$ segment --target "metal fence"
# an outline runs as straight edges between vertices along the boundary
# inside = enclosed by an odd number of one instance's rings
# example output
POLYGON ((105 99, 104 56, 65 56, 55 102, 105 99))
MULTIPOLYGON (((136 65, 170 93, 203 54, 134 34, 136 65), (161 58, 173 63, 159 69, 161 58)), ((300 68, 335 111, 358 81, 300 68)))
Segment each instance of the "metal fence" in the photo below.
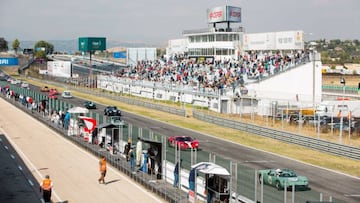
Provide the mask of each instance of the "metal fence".
MULTIPOLYGON (((101 147, 97 144, 87 142, 80 134, 69 134, 69 130, 65 130, 62 126, 55 122, 51 121, 49 114, 54 109, 60 109, 65 110, 72 107, 72 104, 62 101, 56 100, 49 100, 49 108, 46 115, 38 112, 32 112, 28 105, 12 98, 6 98, 9 102, 41 121, 51 128, 55 129, 59 134, 77 144, 77 145, 98 156, 102 155, 106 156, 108 162, 116 168, 129 176, 135 181, 140 183, 153 192, 163 197, 166 201, 173 202, 187 202, 187 192, 189 188, 188 179, 190 169, 195 163, 204 162, 213 162, 227 169, 231 174, 231 183, 230 188, 232 196, 232 202, 255 202, 260 199, 264 202, 289 202, 304 203, 309 200, 316 201, 323 197, 322 193, 312 190, 300 193, 293 192, 290 196, 286 196, 287 191, 277 191, 269 187, 261 187, 257 182, 257 171, 249 167, 242 163, 237 163, 233 161, 204 150, 194 151, 181 151, 180 157, 183 161, 180 176, 180 190, 172 187, 174 165, 176 158, 176 149, 168 145, 167 140, 167 136, 158 134, 151 130, 135 126, 130 123, 126 123, 118 132, 120 136, 118 137, 120 147, 117 154, 105 147, 101 147), (161 160, 162 169, 160 175, 139 170, 134 171, 121 150, 122 144, 126 143, 130 138, 134 144, 139 141, 138 138, 144 141, 144 150, 149 146, 147 140, 154 142, 161 143, 161 160)), ((11 84, 10 88, 20 95, 33 97, 36 100, 46 99, 46 96, 11 84)), ((204 187, 204 178, 200 175, 197 179, 196 190, 198 199, 205 200, 204 187)), ((98 124, 109 122, 108 118, 93 112, 86 115, 97 119, 98 124)), ((342 203, 342 201, 333 199, 329 196, 334 202, 342 203)), ((8 85, 7 83, 0 83, 1 86, 8 85)), ((76 120, 76 114, 71 117, 76 120)), ((0 95, 5 99, 5 94, 0 95)))
POLYGON ((323 140, 292 133, 287 132, 270 128, 262 127, 257 125, 245 123, 238 121, 208 115, 204 113, 194 110, 193 112, 193 116, 198 119, 210 123, 247 132, 258 135, 278 140, 285 142, 302 146, 306 147, 327 153, 329 153, 357 160, 360 160, 360 148, 351 146, 334 143, 323 140))

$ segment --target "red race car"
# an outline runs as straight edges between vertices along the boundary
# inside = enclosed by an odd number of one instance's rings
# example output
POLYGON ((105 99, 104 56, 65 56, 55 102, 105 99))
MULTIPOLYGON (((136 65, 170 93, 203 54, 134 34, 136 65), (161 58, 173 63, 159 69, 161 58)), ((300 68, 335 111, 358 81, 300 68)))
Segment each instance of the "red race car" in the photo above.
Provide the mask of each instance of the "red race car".
POLYGON ((168 142, 170 146, 175 147, 176 145, 180 147, 181 150, 193 149, 197 149, 199 148, 199 144, 198 140, 195 139, 189 136, 171 136, 168 138, 168 142))
POLYGON ((49 90, 49 94, 54 95, 58 95, 59 93, 56 88, 52 88, 49 90))

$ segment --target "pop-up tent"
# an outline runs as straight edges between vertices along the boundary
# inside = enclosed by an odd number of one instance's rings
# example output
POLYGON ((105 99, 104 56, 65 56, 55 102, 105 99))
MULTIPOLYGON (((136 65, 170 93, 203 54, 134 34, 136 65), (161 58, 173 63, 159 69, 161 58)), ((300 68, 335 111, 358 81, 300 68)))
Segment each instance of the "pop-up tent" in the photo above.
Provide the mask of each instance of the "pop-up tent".
POLYGON ((86 108, 82 107, 75 106, 77 107, 73 107, 67 110, 67 112, 71 113, 75 113, 84 114, 88 113, 90 111, 86 108))
POLYGON ((206 174, 212 174, 224 176, 230 176, 230 173, 226 170, 228 169, 223 168, 223 167, 211 162, 201 162, 196 164, 191 167, 192 169, 196 169, 199 172, 206 174))
MULTIPOLYGON (((229 183, 230 183, 231 174, 229 173, 227 169, 214 163, 208 162, 201 162, 192 166, 191 169, 190 173, 194 173, 197 174, 198 172, 201 173, 205 174, 205 188, 207 196, 208 201, 216 200, 220 202, 227 202, 229 201, 230 193, 229 189, 230 187, 229 183)), ((195 177, 195 182, 196 182, 196 178, 195 177)), ((197 187, 195 186, 194 190, 197 187)), ((198 176, 194 175, 194 177, 198 176)))

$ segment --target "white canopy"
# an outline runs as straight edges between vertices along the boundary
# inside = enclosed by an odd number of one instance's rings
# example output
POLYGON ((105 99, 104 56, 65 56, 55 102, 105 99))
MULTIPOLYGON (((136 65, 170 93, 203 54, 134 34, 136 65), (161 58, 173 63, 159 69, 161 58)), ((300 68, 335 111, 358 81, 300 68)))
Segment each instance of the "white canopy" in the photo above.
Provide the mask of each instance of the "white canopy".
POLYGON ((80 107, 76 106, 78 107, 73 107, 68 110, 67 112, 72 113, 87 113, 90 111, 88 109, 83 107, 80 107))
POLYGON ((230 174, 226 169, 221 166, 214 164, 216 163, 206 162, 201 162, 192 166, 191 168, 194 169, 194 168, 200 172, 206 174, 213 174, 226 176, 230 176, 230 174))

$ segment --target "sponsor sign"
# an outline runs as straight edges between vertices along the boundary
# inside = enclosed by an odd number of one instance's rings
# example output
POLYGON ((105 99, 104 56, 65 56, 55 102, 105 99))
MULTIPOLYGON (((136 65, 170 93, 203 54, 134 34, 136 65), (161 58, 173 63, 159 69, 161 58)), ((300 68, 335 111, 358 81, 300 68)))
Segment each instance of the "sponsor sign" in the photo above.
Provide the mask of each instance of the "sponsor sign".
POLYGON ((304 49, 304 36, 303 38, 304 32, 302 31, 285 31, 283 32, 276 32, 276 48, 279 50, 283 50, 300 49, 304 49))
POLYGON ((72 70, 71 66, 71 62, 69 61, 48 61, 47 64, 47 74, 52 76, 59 77, 64 77, 68 78, 71 77, 72 70))
POLYGON ((192 203, 196 202, 195 201, 195 192, 191 190, 189 190, 188 193, 188 200, 192 203))
POLYGON ((304 49, 304 32, 302 31, 285 31, 281 32, 258 33, 252 34, 244 34, 243 37, 243 47, 245 51, 250 50, 300 50, 304 49))
POLYGON ((207 10, 207 13, 208 23, 229 22, 241 22, 241 8, 239 7, 225 6, 221 6, 219 7, 215 7, 207 10))
POLYGON ((114 52, 113 54, 113 58, 126 58, 126 52, 114 52))
POLYGON ((14 66, 18 65, 18 58, 0 58, 0 66, 14 66))

